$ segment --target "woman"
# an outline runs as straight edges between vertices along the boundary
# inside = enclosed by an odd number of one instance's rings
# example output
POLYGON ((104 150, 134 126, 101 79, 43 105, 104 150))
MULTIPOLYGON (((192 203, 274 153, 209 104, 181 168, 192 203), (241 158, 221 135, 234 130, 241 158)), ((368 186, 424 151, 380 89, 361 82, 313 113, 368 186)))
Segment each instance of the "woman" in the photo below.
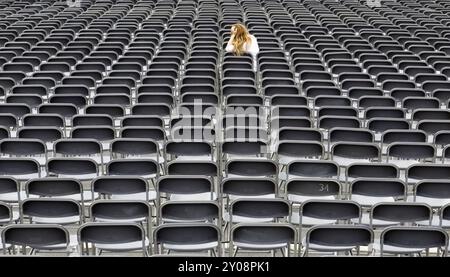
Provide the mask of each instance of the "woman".
POLYGON ((239 56, 245 53, 252 55, 253 59, 253 69, 256 73, 257 69, 257 55, 259 52, 259 48, 257 40, 253 35, 250 35, 248 31, 244 25, 237 23, 232 26, 231 31, 231 36, 226 47, 226 52, 234 52, 235 55, 239 56))

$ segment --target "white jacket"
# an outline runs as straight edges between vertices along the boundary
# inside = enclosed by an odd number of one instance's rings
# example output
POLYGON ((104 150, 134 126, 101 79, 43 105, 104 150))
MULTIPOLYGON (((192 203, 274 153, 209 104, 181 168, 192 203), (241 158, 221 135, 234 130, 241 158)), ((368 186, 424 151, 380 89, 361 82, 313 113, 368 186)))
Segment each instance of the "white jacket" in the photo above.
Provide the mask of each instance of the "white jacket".
MULTIPOLYGON (((255 36, 251 35, 250 34, 251 41, 249 44, 247 43, 244 44, 244 52, 248 54, 252 55, 253 59, 253 69, 256 73, 257 69, 257 55, 259 52, 259 48, 257 40, 255 36)), ((234 47, 230 41, 229 41, 226 47, 225 51, 228 52, 234 52, 234 47)))

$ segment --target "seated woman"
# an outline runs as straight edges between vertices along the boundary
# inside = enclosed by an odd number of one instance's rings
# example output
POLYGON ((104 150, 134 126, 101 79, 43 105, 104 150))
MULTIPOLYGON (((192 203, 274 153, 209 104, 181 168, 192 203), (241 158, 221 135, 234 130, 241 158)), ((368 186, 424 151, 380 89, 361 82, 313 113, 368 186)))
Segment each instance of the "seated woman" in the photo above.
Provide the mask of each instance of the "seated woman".
POLYGON ((231 36, 226 47, 226 52, 232 52, 236 55, 239 56, 245 53, 252 55, 253 59, 253 69, 256 73, 257 69, 257 55, 259 52, 259 48, 257 40, 255 36, 249 34, 248 30, 244 25, 237 23, 232 26, 231 31, 231 36))

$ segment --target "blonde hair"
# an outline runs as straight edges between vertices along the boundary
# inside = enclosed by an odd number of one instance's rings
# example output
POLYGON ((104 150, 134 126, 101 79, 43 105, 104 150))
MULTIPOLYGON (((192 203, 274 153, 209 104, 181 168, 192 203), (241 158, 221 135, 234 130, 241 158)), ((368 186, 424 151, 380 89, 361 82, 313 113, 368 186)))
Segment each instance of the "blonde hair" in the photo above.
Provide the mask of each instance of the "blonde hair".
POLYGON ((246 43, 251 43, 251 40, 250 35, 247 29, 244 25, 243 25, 239 23, 233 25, 234 31, 234 37, 232 43, 234 47, 234 53, 239 56, 243 54, 245 52, 244 45, 246 43))

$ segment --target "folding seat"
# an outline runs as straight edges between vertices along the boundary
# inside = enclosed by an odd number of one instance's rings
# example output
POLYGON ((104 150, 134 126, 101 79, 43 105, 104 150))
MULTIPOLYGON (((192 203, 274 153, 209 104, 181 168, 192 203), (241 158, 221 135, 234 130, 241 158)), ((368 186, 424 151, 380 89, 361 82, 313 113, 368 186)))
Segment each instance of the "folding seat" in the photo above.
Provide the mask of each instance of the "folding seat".
POLYGON ((398 73, 398 71, 397 67, 393 66, 380 66, 374 65, 367 68, 367 73, 368 73, 373 76, 375 76, 375 77, 381 73, 398 73))
POLYGON ((41 166, 45 166, 47 159, 47 150, 45 145, 42 141, 34 139, 4 139, 0 141, 0 155, 3 157, 27 157, 32 158, 38 162, 41 166))
MULTIPOLYGON (((427 225, 429 226, 431 223, 433 211, 429 205, 423 203, 391 202, 387 203, 379 203, 374 205, 371 210, 366 224, 368 224, 374 228, 380 227, 384 227, 392 225, 414 224, 427 225)), ((376 241, 374 245, 374 250, 377 251, 380 249, 379 242, 380 241, 376 241)))
POLYGON ((433 94, 437 91, 447 91, 450 87, 450 83, 445 81, 427 81, 422 84, 422 89, 423 89, 428 92, 430 92, 433 94))
POLYGON ((78 113, 78 110, 76 106, 72 104, 62 104, 52 103, 48 103, 46 104, 42 104, 38 106, 38 112, 41 114, 57 114, 67 119, 67 120, 78 113))
POLYGON ((323 86, 309 86, 305 91, 305 95, 308 97, 312 98, 316 98, 320 96, 340 96, 341 94, 341 90, 335 87, 323 86))
MULTIPOLYGON (((227 96, 233 94, 257 94, 257 90, 255 86, 251 85, 226 85, 222 87, 222 95, 226 97, 227 96)), ((210 90, 210 92, 214 92, 214 90, 210 90)))
POLYGON ((190 86, 198 84, 199 85, 208 85, 215 89, 216 85, 216 81, 214 78, 206 76, 184 76, 182 80, 182 85, 188 85, 186 86, 192 85, 190 86))
POLYGON ((307 80, 302 83, 301 88, 304 92, 305 91, 310 87, 318 86, 323 87, 336 87, 335 83, 333 81, 327 80, 321 80, 323 81, 317 80, 307 80))
POLYGON ((280 128, 278 132, 278 141, 304 141, 319 142, 323 144, 323 136, 321 132, 319 130, 310 128, 295 128, 283 127, 285 128, 280 128))
POLYGON ((85 113, 88 114, 103 114, 108 115, 115 119, 122 118, 125 114, 125 112, 124 107, 114 104, 93 104, 91 105, 87 105, 85 109, 85 113))
POLYGON ((7 72, 11 71, 15 72, 16 71, 22 72, 28 74, 34 71, 34 68, 32 64, 23 62, 25 63, 8 63, 3 65, 2 70, 7 72))
POLYGON ((303 105, 299 106, 291 105, 277 105, 271 109, 271 116, 274 117, 287 117, 291 116, 292 117, 310 117, 311 115, 311 111, 308 107, 303 105))
POLYGON ((223 87, 228 86, 234 86, 238 85, 243 86, 247 85, 252 86, 256 86, 256 82, 255 79, 249 78, 238 78, 232 77, 234 78, 224 77, 226 78, 222 78, 221 86, 223 87))
POLYGON ((165 160, 170 161, 178 160, 187 161, 193 160, 198 161, 214 161, 215 159, 213 149, 211 144, 207 142, 195 141, 169 141, 164 145, 165 160))
MULTIPOLYGON (((307 200, 301 203, 299 209, 299 213, 293 213, 290 221, 294 224, 299 224, 299 237, 302 237, 302 233, 305 228, 312 226, 340 223, 348 223, 354 221, 357 225, 361 220, 361 208, 359 204, 355 202, 346 200, 325 200, 314 199, 310 200, 307 200)), ((300 243, 304 245, 304 242, 300 243)))
MULTIPOLYGON (((307 101, 306 97, 298 95, 300 93, 296 93, 292 95, 290 95, 282 93, 278 94, 279 93, 270 93, 272 96, 270 100, 270 104, 271 106, 284 105, 292 105, 305 106, 307 105, 307 101)), ((266 87, 265 90, 269 90, 269 88, 270 87, 266 87)), ((292 92, 296 91, 298 92, 298 89, 294 90, 292 92)), ((271 91, 273 89, 271 88, 270 88, 271 91)), ((279 91, 282 92, 284 91, 279 91)))
POLYGON ((315 226, 309 229, 306 234, 304 250, 303 256, 308 256, 311 250, 322 252, 340 252, 338 251, 350 252, 356 248, 358 255, 360 247, 367 247, 372 244, 374 235, 372 229, 366 226, 348 225, 318 225, 320 226, 315 226))
POLYGON ((92 88, 96 86, 96 80, 90 77, 86 76, 68 76, 70 77, 66 77, 62 78, 61 83, 64 86, 71 86, 69 85, 76 86, 84 86, 88 88, 92 88))
MULTIPOLYGON (((199 69, 186 69, 185 72, 185 79, 187 76, 198 77, 210 77, 214 79, 216 78, 216 73, 215 69, 210 70, 210 69, 201 68, 199 69)), ((195 78, 194 79, 195 81, 195 78)))
POLYGON ((420 97, 408 97, 403 100, 402 105, 403 108, 413 111, 417 109, 439 109, 440 105, 440 103, 438 99, 429 97, 424 98, 420 97))
MULTIPOLYGON (((192 56, 187 59, 187 63, 208 63, 217 64, 217 59, 216 59, 213 57, 204 56, 200 56, 196 55, 198 56, 192 56)), ((224 58, 224 64, 222 65, 226 65, 225 60, 227 57, 224 58)), ((251 62, 249 59, 249 63, 251 67, 251 62)), ((237 57, 240 58, 242 57, 237 57)), ((180 64, 179 62, 178 64, 180 64)))
POLYGON ((121 221, 121 223, 139 223, 147 227, 147 237, 151 232, 151 216, 152 212, 148 203, 144 201, 113 200, 95 200, 90 207, 90 214, 95 222, 110 222, 121 221))
POLYGON ((391 162, 401 169, 405 169, 414 164, 418 163, 422 163, 429 162, 434 163, 435 161, 436 150, 434 146, 426 143, 409 143, 404 142, 400 143, 392 143, 388 146, 387 151, 387 162, 391 162))
POLYGON ((361 205, 365 207, 370 207, 378 203, 385 202, 406 201, 407 193, 407 188, 405 183, 397 179, 379 178, 359 178, 351 182, 349 187, 350 199, 357 202, 361 205))
POLYGON ((275 70, 274 68, 270 68, 272 69, 266 70, 261 72, 262 75, 260 76, 264 79, 271 79, 269 78, 275 79, 279 79, 277 78, 284 79, 292 79, 292 81, 294 77, 291 71, 289 70, 275 70))
MULTIPOLYGON (((36 67, 40 65, 41 61, 40 59, 36 57, 24 56, 15 56, 11 61, 11 63, 15 64, 16 63, 29 63, 36 67)), ((6 64, 7 60, 2 58, 1 60, 0 58, 0 65, 6 64)))
POLYGON ((374 178, 379 179, 379 178, 383 179, 390 178, 399 178, 399 168, 392 164, 384 163, 354 163, 347 166, 347 171, 345 175, 346 182, 350 183, 351 182, 358 178, 374 178))
POLYGON ((20 181, 25 180, 32 178, 41 177, 41 169, 37 161, 33 159, 29 158, 1 158, 0 161, 1 168, 0 175, 5 176, 9 176, 14 178, 20 181))
POLYGON ((139 63, 133 62, 118 62, 112 65, 112 70, 115 71, 128 71, 126 70, 133 71, 138 71, 138 72, 142 71, 143 66, 139 63))
POLYGON ((122 223, 90 222, 82 225, 77 231, 80 251, 82 255, 89 255, 89 248, 85 249, 84 244, 88 245, 91 244, 93 248, 100 250, 99 254, 103 252, 125 252, 142 251, 143 256, 149 256, 150 242, 146 237, 145 232, 142 226, 136 223, 122 223))
MULTIPOLYGON (((173 94, 172 88, 170 85, 162 84, 145 84, 138 87, 137 92, 138 95, 142 93, 149 94, 154 94, 152 93, 159 94, 163 94, 161 93, 168 94, 173 94)), ((143 81, 145 82, 145 78, 143 81)))
MULTIPOLYGON (((166 139, 166 135, 164 131, 161 127, 156 127, 144 125, 145 126, 137 126, 133 124, 132 126, 121 128, 119 136, 122 138, 142 138, 151 139, 157 142, 161 145, 163 144, 166 139)), ((154 121, 156 120, 151 120, 154 121)))
POLYGON ((360 128, 361 124, 361 122, 355 117, 343 116, 323 116, 319 119, 318 126, 319 128, 327 130, 337 127, 352 128, 360 128))
POLYGON ((54 95, 50 97, 49 96, 48 102, 51 104, 68 104, 73 105, 80 109, 84 108, 87 104, 88 101, 86 96, 77 94, 65 94, 61 95, 54 95))
POLYGON ((352 65, 336 64, 331 67, 331 72, 336 75, 349 72, 352 73, 358 73, 362 72, 362 68, 356 65, 352 65))
MULTIPOLYGON (((91 186, 92 190, 92 194, 94 198, 97 193, 101 196, 107 196, 114 200, 145 201, 154 201, 156 194, 154 190, 149 190, 149 185, 146 180, 139 176, 130 176, 129 177, 127 173, 125 176, 105 176, 99 177, 93 180, 91 186)), ((144 160, 142 165, 146 164, 144 160)), ((138 160, 130 160, 136 162, 138 160)))
POLYGON ((373 133, 368 130, 363 129, 345 128, 333 128, 329 131, 328 138, 328 150, 326 151, 331 151, 332 146, 336 143, 342 142, 343 143, 355 142, 356 143, 371 143, 374 141, 374 137, 373 133))
MULTIPOLYGON (((270 250, 274 251, 280 249, 282 255, 291 256, 290 249, 291 244, 295 244, 297 241, 297 232, 291 225, 280 223, 242 223, 235 226, 231 229, 229 251, 231 256, 236 256, 239 249, 248 250, 270 250), (258 234, 258 240, 248 234, 249 233, 258 234)), ((260 203, 267 206, 273 206, 274 201, 269 201, 265 203, 262 201, 255 200, 254 203, 260 203)), ((238 210, 246 211, 245 206, 241 205, 237 205, 242 203, 240 202, 236 204, 236 212, 241 212, 238 210)), ((277 209, 272 212, 280 217, 280 213, 277 209)), ((294 254, 296 251, 296 247, 294 247, 294 254)))
MULTIPOLYGON (((326 106, 325 104, 323 107, 321 102, 325 102, 326 105, 326 101, 322 101, 322 100, 326 100, 328 98, 324 98, 320 97, 321 98, 316 98, 316 104, 319 104, 320 107, 317 112, 316 117, 320 118, 324 116, 338 116, 357 117, 358 115, 358 110, 355 108, 347 106, 326 106)), ((328 99, 333 100, 333 97, 328 99)))
MULTIPOLYGON (((67 229, 57 224, 19 224, 17 225, 10 225, 3 229, 1 234, 2 236, 2 247, 5 251, 8 248, 22 247, 23 254, 26 254, 26 246, 32 248, 32 252, 37 251, 52 251, 50 250, 65 251, 68 255, 70 252, 70 237, 67 229)), ((16 253, 15 249, 12 253, 16 253)))
POLYGON ((300 76, 300 80, 323 80, 327 81, 328 80, 332 80, 332 77, 330 73, 324 71, 326 70, 322 69, 324 70, 318 69, 314 70, 308 69, 310 70, 305 70, 301 72, 300 73, 299 78, 300 76))
POLYGON ((350 80, 370 80, 371 78, 371 76, 365 73, 359 73, 345 72, 341 72, 343 73, 339 73, 337 78, 339 82, 343 83, 342 82, 350 80))
POLYGON ((434 69, 427 66, 409 66, 404 69, 404 71, 405 73, 413 77, 414 77, 420 74, 435 74, 435 70, 434 69))
POLYGON ((137 99, 137 103, 140 104, 146 104, 155 103, 162 104, 170 106, 173 106, 174 102, 175 102, 174 97, 172 94, 166 93, 139 93, 137 99))
POLYGON ((331 148, 330 152, 332 160, 341 166, 345 167, 357 162, 375 162, 380 161, 381 157, 381 151, 378 146, 372 143, 360 142, 336 142, 331 148))
POLYGON ((84 97, 88 97, 90 96, 89 87, 82 85, 59 85, 61 86, 56 86, 54 89, 54 94, 57 95, 65 95, 72 96, 79 95, 84 97))
POLYGON ((412 184, 416 183, 420 181, 429 179, 432 180, 447 179, 448 172, 448 165, 442 164, 443 165, 435 164, 416 164, 407 168, 406 173, 406 181, 412 184))
POLYGON ((131 104, 131 98, 129 95, 123 94, 110 93, 106 93, 104 94, 100 94, 96 95, 93 99, 93 103, 96 104, 115 104, 120 105, 124 107, 129 107, 131 104))
POLYGON ((81 224, 84 220, 84 215, 81 207, 79 203, 73 200, 68 199, 48 198, 41 198, 39 199, 26 199, 20 203, 21 219, 22 222, 26 221, 25 218, 28 218, 30 223, 47 224, 58 224, 62 225, 75 224, 81 224))
MULTIPOLYGON (((5 78, 8 78, 8 80, 12 80, 17 84, 19 84, 26 76, 27 75, 23 72, 21 71, 10 71, 6 72, 0 72, 0 77, 3 81, 5 78)), ((1 82, 3 83, 5 82, 1 82)))
POLYGON ((34 127, 43 126, 52 127, 65 128, 65 125, 64 118, 59 115, 55 114, 28 114, 23 117, 23 126, 25 127, 29 127, 36 126, 34 127))
MULTIPOLYGON (((217 203, 210 201, 168 201, 161 205, 158 215, 163 225, 165 223, 186 223, 205 222, 212 223, 219 222, 220 222, 219 213, 220 209, 217 203)), ((222 225, 218 223, 218 227, 222 225)))
POLYGON ((402 61, 398 63, 399 68, 403 70, 405 70, 409 67, 424 67, 428 66, 426 62, 413 60, 405 60, 407 61, 402 61))
POLYGON ((376 86, 374 81, 370 80, 362 79, 362 80, 355 79, 353 80, 346 80, 341 83, 341 85, 342 89, 347 90, 355 87, 362 88, 373 88, 376 86))
MULTIPOLYGON (((445 180, 424 180, 418 182, 414 187, 414 192, 413 196, 411 200, 415 202, 421 203, 425 203, 429 205, 433 208, 442 208, 446 207, 449 202, 448 187, 449 183, 445 180)), ((432 221, 432 225, 437 226, 439 225, 439 216, 435 215, 432 221)), ((445 224, 447 225, 447 221, 445 224)))
POLYGON ((204 161, 172 161, 167 166, 167 171, 169 175, 201 175, 208 176, 212 178, 218 176, 218 169, 217 165, 213 162, 209 161, 210 162, 204 161), (186 167, 186 163, 190 165, 189 167, 186 167))
POLYGON ((24 104, 28 106, 33 109, 42 104, 44 100, 43 100, 41 96, 33 94, 9 94, 5 99, 5 103, 18 104, 24 104))
POLYGON ((255 79, 255 72, 254 72, 251 70, 245 70, 241 68, 239 70, 235 69, 225 69, 223 72, 223 78, 246 78, 255 79))
POLYGON ((391 97, 385 96, 363 96, 358 99, 358 105, 359 109, 364 109, 372 107, 395 107, 396 105, 395 101, 396 100, 391 97))
POLYGON ((93 114, 94 115, 75 115, 72 119, 72 127, 87 126, 101 125, 104 126, 113 127, 114 125, 113 119, 111 116, 107 115, 103 115, 101 114, 97 115, 93 114))
POLYGON ((102 80, 103 79, 103 75, 101 71, 91 70, 74 70, 76 71, 72 71, 70 77, 86 77, 91 78, 95 81, 98 82, 102 80))
POLYGON ((121 176, 126 175, 137 176, 141 176, 149 179, 158 178, 160 173, 159 168, 157 162, 151 159, 117 159, 110 161, 107 165, 107 174, 111 176, 121 176))
POLYGON ((238 106, 247 107, 254 106, 255 108, 264 104, 263 101, 263 97, 258 95, 250 94, 249 95, 243 94, 239 94, 235 95, 231 94, 232 95, 228 95, 225 99, 225 104, 229 107, 240 107, 238 106))
POLYGON ((450 120, 450 113, 447 111, 440 109, 417 109, 415 110, 414 110, 411 117, 413 121, 430 120, 450 120))
POLYGON ((285 63, 273 63, 265 62, 259 64, 259 71, 264 72, 264 71, 275 70, 285 72, 289 71, 290 69, 289 65, 285 63))
POLYGON ((186 130, 192 127, 213 127, 212 117, 205 115, 196 116, 198 115, 177 115, 179 116, 172 117, 170 120, 169 125, 171 129, 174 129, 180 127, 187 127, 183 130, 186 130))
POLYGON ((406 130, 410 129, 410 125, 409 121, 405 119, 387 118, 373 118, 367 121, 367 128, 372 131, 375 132, 375 140, 379 140, 381 136, 381 132, 382 133, 388 130, 398 129, 402 130, 406 130))
POLYGON ((389 118, 394 118, 401 119, 405 118, 406 114, 404 110, 400 108, 390 107, 375 107, 373 108, 367 108, 364 113, 364 117, 367 121, 368 120, 375 118, 382 118, 380 117, 389 118))
POLYGON ((162 252, 166 249, 172 251, 186 251, 193 252, 210 250, 214 256, 222 256, 221 243, 221 233, 218 227, 214 224, 202 223, 172 223, 170 224, 163 224, 156 228, 154 232, 154 250, 155 254, 162 252), (189 237, 185 235, 189 233, 189 237))
POLYGON ((40 65, 39 68, 40 71, 57 71, 65 73, 71 71, 71 65, 67 63, 63 62, 47 62, 40 65))
MULTIPOLYGON (((215 64, 211 62, 199 63, 201 62, 187 62, 185 66, 185 69, 188 70, 211 70, 216 71, 217 68, 215 64)), ((250 67, 249 67, 250 69, 252 68, 250 67)))
MULTIPOLYGON (((73 51, 63 50, 65 51, 60 51, 56 53, 55 57, 66 58, 73 58, 78 61, 81 61, 86 55, 81 51, 73 51)), ((53 55, 49 55, 49 56, 47 59, 51 56, 53 55)))
POLYGON ((196 116, 192 117, 188 116, 188 118, 182 120, 176 119, 179 123, 179 124, 174 121, 170 124, 176 123, 170 128, 169 133, 173 141, 205 141, 213 144, 216 140, 216 132, 214 127, 205 120, 200 117, 196 116), (199 118, 200 120, 198 121, 194 118, 199 118), (191 124, 193 120, 195 124, 191 124), (187 121, 188 125, 184 125, 187 121))
MULTIPOLYGON (((339 167, 336 163, 332 161, 318 160, 307 160, 303 161, 299 160, 298 161, 294 161, 287 165, 287 173, 286 180, 291 180, 297 178, 337 178, 339 175, 339 167)), ((279 178, 283 180, 284 175, 279 178)))
MULTIPOLYGON (((122 55, 124 51, 124 46, 122 43, 118 42, 104 42, 98 44, 96 50, 99 51, 110 51, 115 52, 119 55, 122 55)), ((77 51, 84 51, 85 54, 87 54, 91 51, 90 50, 89 48, 85 48, 77 47, 77 51)), ((66 47, 66 49, 70 49, 70 47, 66 47)))
POLYGON ((159 208, 161 199, 164 197, 171 201, 205 201, 212 200, 216 199, 216 194, 211 179, 205 176, 196 175, 194 176, 185 175, 171 176, 165 176, 159 179, 156 186, 157 194, 157 205, 159 208))
POLYGON ((278 162, 282 165, 288 165, 289 163, 298 159, 320 159, 324 158, 324 151, 323 146, 320 142, 306 141, 284 140, 278 143, 276 150, 278 162))
MULTIPOLYGON (((105 69, 106 69, 112 65, 113 61, 111 58, 105 55, 106 56, 96 56, 98 55, 92 56, 92 52, 90 56, 85 58, 81 61, 80 66, 80 68, 83 64, 85 68, 87 63, 88 65, 93 64, 103 64, 105 69)), ((79 70, 81 69, 79 68, 75 68, 79 70)), ((71 64, 71 66, 75 66, 73 65, 71 64)))
POLYGON ((59 140, 54 143, 54 147, 53 152, 55 157, 67 157, 82 158, 86 158, 94 160, 97 164, 102 165, 104 164, 104 159, 102 151, 102 146, 96 139, 82 138, 79 139, 74 138, 70 139, 65 139, 59 140))
MULTIPOLYGON (((381 73, 376 76, 376 80, 377 82, 382 84, 387 81, 399 80, 400 81, 409 81, 410 79, 411 78, 407 75, 403 73, 381 73)), ((389 84, 391 83, 387 83, 385 84, 389 84)))
POLYGON ((401 102, 408 97, 419 97, 424 98, 425 96, 425 92, 421 89, 411 88, 413 89, 405 88, 395 88, 397 89, 392 89, 390 92, 390 96, 394 98, 396 99, 394 100, 401 102))
POLYGON ((387 254, 394 254, 398 255, 403 254, 419 254, 424 251, 428 254, 430 248, 438 248, 438 257, 443 248, 443 256, 447 255, 448 241, 448 234, 443 229, 434 227, 415 227, 395 226, 386 228, 381 234, 380 241, 380 255, 383 256, 387 254))
MULTIPOLYGON (((96 58, 106 58, 112 61, 113 61, 117 60, 119 56, 116 52, 112 51, 106 51, 94 50, 96 51, 92 51, 89 55, 89 58, 93 59, 96 58)), ((82 56, 79 58, 76 59, 78 60, 83 60, 84 55, 80 55, 82 56)), ((108 62, 107 60, 106 64, 105 62, 102 62, 106 65, 108 62)), ((79 52, 80 53, 82 54, 83 53, 79 52)), ((126 54, 127 53, 123 54, 126 55, 126 54)), ((99 61, 97 60, 96 60, 97 62, 99 61)))
MULTIPOLYGON (((21 127, 17 132, 17 138, 24 139, 36 139, 40 140, 46 144, 47 149, 53 149, 53 142, 64 137, 63 133, 60 128, 52 126, 47 126, 39 125, 41 126, 21 127)), ((50 120, 46 123, 41 122, 41 124, 46 124, 50 121, 50 122, 53 120, 50 120)))
POLYGON ((425 131, 428 135, 432 135, 440 131, 446 131, 450 130, 450 122, 446 120, 423 120, 418 123, 417 128, 417 129, 425 131))
POLYGON ((438 85, 444 84, 445 80, 446 82, 448 77, 442 74, 438 74, 434 73, 435 74, 426 73, 428 74, 417 74, 413 80, 417 83, 421 83, 424 90, 428 91, 433 90, 435 90, 431 88, 436 84, 440 84, 438 85))
POLYGON ((354 88, 349 88, 347 94, 348 92, 348 97, 352 98, 353 99, 358 99, 364 96, 383 96, 383 91, 378 88, 368 88, 352 87, 354 88))

